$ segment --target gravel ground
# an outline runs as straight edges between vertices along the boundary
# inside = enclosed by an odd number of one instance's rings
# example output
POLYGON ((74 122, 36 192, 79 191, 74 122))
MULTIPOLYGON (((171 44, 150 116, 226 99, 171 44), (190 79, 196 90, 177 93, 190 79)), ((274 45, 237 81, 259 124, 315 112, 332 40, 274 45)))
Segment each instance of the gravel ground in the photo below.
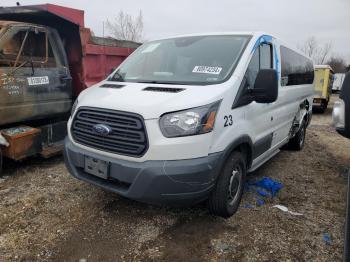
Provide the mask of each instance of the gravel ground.
POLYGON ((255 205, 255 192, 245 192, 241 206, 236 215, 227 220, 210 216, 204 204, 192 208, 178 209, 146 205, 129 200, 79 181, 68 175, 61 156, 47 160, 37 158, 30 159, 20 164, 10 163, 6 166, 4 177, 0 179, 0 261, 177 261, 340 261, 342 257, 346 193, 346 167, 350 165, 350 140, 340 137, 330 126, 331 108, 324 114, 315 114, 307 133, 306 147, 300 152, 283 151, 257 171, 250 175, 249 179, 257 179, 267 176, 282 182, 284 187, 275 198, 266 200, 264 205, 260 206, 255 205), (271 207, 277 204, 285 205, 292 211, 301 213, 303 216, 296 216, 271 207), (328 242, 323 240, 325 234, 330 237, 328 242))

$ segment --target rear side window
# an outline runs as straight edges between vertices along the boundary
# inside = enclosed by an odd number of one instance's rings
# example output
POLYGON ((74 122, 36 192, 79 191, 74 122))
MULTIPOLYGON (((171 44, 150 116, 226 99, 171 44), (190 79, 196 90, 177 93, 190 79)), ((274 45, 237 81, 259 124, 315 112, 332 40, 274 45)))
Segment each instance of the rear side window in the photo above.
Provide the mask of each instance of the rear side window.
POLYGON ((312 84, 314 79, 314 73, 313 62, 309 59, 295 52, 288 48, 281 46, 280 50, 281 52, 281 85, 284 86, 299 85, 308 84, 312 84))

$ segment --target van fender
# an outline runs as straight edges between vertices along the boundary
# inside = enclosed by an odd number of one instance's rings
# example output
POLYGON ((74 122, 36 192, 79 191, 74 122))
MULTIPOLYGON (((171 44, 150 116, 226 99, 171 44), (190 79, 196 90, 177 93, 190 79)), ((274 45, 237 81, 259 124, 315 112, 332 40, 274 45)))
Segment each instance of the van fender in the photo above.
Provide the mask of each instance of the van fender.
POLYGON ((303 102, 299 105, 299 109, 294 118, 292 126, 290 132, 290 138, 294 137, 295 135, 299 130, 301 126, 303 121, 305 120, 307 126, 310 124, 311 120, 310 110, 309 103, 306 99, 304 102, 303 102))
POLYGON ((222 169, 231 153, 236 150, 238 150, 245 154, 247 159, 247 170, 251 167, 253 159, 253 144, 251 138, 247 135, 242 135, 229 144, 224 150, 222 156, 220 157, 219 162, 217 166, 216 173, 214 177, 215 179, 216 180, 220 174, 222 169))

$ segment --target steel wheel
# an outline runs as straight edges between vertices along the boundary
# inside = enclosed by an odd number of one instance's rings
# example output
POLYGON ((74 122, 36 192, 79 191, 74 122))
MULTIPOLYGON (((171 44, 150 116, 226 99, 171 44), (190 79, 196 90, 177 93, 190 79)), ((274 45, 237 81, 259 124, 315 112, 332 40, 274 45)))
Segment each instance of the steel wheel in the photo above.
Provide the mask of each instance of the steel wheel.
POLYGON ((209 198, 208 205, 209 203, 209 209, 212 214, 226 218, 230 217, 237 211, 242 197, 245 178, 246 176, 246 159, 243 153, 235 150, 227 159, 222 169, 218 178, 215 186, 209 198))
POLYGON ((301 149, 304 145, 306 132, 305 131, 305 125, 303 125, 300 131, 300 136, 299 145, 301 149))
POLYGON ((231 175, 228 191, 229 191, 228 196, 228 205, 232 206, 237 200, 239 196, 239 189, 241 185, 242 179, 242 172, 240 167, 238 166, 234 168, 232 172, 232 177, 231 175))

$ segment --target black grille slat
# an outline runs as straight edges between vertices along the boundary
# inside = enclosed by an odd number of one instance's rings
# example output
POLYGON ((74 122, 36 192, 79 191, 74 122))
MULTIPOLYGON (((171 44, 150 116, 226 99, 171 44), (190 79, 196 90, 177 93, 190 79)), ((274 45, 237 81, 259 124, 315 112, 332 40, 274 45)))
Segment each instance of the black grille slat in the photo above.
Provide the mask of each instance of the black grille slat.
POLYGON ((143 155, 148 148, 148 142, 145 128, 143 118, 139 115, 132 113, 123 112, 96 108, 80 107, 73 120, 71 131, 73 139, 78 143, 101 150, 119 154, 134 156, 139 157, 143 155), (108 125, 111 129, 111 133, 107 136, 103 136, 95 132, 92 128, 98 124, 103 124, 108 125))
MULTIPOLYGON (((96 148, 106 151, 112 152, 115 148, 108 145, 101 145, 96 142, 91 141, 84 139, 79 139, 78 137, 77 142, 84 142, 84 145, 90 146, 96 148)), ((118 149, 118 153, 129 154, 134 154, 135 152, 139 152, 140 150, 137 151, 133 149, 123 148, 124 147, 119 147, 118 149)))
MULTIPOLYGON (((110 134, 107 139, 107 137, 104 137, 105 140, 110 140, 112 139, 120 141, 124 141, 135 142, 135 141, 141 143, 145 142, 145 140, 143 136, 141 135, 138 137, 133 137, 121 136, 113 135, 113 132, 111 136, 110 134)), ((95 133, 91 131, 85 130, 75 126, 74 129, 77 135, 77 133, 85 134, 91 136, 95 136, 95 133)), ((112 140, 111 142, 113 142, 112 140)))
POLYGON ((110 115, 96 114, 95 112, 90 114, 86 113, 80 114, 77 116, 79 120, 80 119, 91 121, 104 121, 113 122, 113 124, 119 124, 119 125, 131 127, 136 126, 134 127, 140 128, 142 127, 142 123, 139 119, 131 120, 122 116, 121 116, 117 118, 109 116, 110 115), (86 114, 89 117, 85 117, 86 114))
MULTIPOLYGON (((113 131, 111 135, 110 134, 111 138, 113 136, 127 137, 134 138, 136 139, 140 137, 144 137, 144 133, 141 131, 134 130, 132 129, 114 128, 113 127, 113 131)), ((85 128, 86 129, 92 130, 93 126, 98 123, 93 124, 85 122, 79 120, 74 122, 74 128, 79 129, 79 128, 81 129, 85 128)))
POLYGON ((112 143, 117 146, 120 147, 124 147, 126 148, 137 149, 141 147, 136 145, 135 144, 118 141, 113 143, 112 141, 105 138, 104 138, 105 140, 102 144, 98 139, 97 140, 95 136, 90 135, 79 132, 75 132, 76 136, 81 138, 83 139, 87 139, 91 141, 95 141, 96 143, 100 143, 105 146, 111 145, 112 143))
POLYGON ((138 130, 142 128, 142 126, 136 127, 138 126, 125 125, 117 124, 113 123, 107 119, 96 120, 92 120, 88 118, 78 118, 77 121, 85 123, 89 123, 93 125, 95 124, 102 123, 108 123, 109 125, 109 126, 117 128, 126 128, 132 130, 138 130))

